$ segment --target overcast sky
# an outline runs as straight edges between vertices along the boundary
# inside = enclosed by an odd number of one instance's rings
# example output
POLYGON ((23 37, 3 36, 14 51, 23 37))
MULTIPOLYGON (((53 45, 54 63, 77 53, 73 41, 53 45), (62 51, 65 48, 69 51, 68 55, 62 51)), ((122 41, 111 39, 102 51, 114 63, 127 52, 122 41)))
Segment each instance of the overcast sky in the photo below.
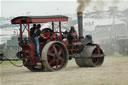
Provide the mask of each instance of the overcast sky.
MULTIPOLYGON (((22 16, 27 14, 34 15, 52 15, 65 14, 69 13, 68 14, 76 13, 77 5, 78 7, 77 0, 1 0, 0 3, 0 16, 4 17, 17 16, 22 16)), ((84 12, 89 11, 95 10, 94 9, 94 7, 105 8, 103 9, 102 10, 108 9, 108 6, 119 6, 119 10, 123 10, 127 8, 128 8, 128 0, 121 0, 116 4, 112 4, 110 1, 112 0, 105 0, 107 1, 103 0, 105 1, 105 3, 104 7, 100 7, 97 3, 96 5, 93 1, 87 8, 85 8, 84 12)), ((94 1, 96 0, 92 0, 94 1)))

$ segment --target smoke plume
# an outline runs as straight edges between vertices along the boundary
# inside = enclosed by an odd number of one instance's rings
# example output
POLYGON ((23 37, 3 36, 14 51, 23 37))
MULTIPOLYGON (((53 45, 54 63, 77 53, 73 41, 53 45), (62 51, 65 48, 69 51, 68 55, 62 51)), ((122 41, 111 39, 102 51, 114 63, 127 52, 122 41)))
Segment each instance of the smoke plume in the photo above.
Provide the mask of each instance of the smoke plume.
POLYGON ((91 1, 92 0, 78 0, 76 1, 80 4, 79 5, 77 9, 77 12, 83 12, 86 6, 88 6, 91 1))
MULTIPOLYGON (((90 1, 94 1, 92 0, 77 0, 78 4, 79 4, 77 10, 77 12, 83 12, 85 8, 86 7, 92 2, 90 1)), ((96 1, 94 5, 96 6, 94 6, 96 10, 100 10, 99 9, 101 10, 105 8, 104 7, 108 4, 106 2, 108 1, 102 0, 95 0, 96 1)), ((117 4, 120 0, 111 0, 112 5, 113 4, 117 4)))

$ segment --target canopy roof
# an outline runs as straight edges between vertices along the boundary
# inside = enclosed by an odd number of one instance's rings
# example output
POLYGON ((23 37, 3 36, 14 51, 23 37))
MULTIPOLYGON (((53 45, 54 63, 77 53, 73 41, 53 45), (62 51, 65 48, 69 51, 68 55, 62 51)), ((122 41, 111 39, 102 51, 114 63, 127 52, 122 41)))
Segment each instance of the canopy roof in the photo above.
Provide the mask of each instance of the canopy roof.
POLYGON ((24 23, 22 24, 27 23, 40 23, 53 22, 61 22, 68 21, 68 17, 66 16, 60 15, 56 15, 54 16, 22 16, 16 17, 13 19, 11 21, 12 24, 19 24, 22 23, 20 24, 24 23))

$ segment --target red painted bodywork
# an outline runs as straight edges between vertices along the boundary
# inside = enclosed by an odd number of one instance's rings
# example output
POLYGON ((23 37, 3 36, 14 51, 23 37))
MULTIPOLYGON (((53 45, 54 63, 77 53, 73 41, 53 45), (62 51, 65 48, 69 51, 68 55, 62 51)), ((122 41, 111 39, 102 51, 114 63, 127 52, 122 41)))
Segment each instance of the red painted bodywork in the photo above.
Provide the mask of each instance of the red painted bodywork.
POLYGON ((30 26, 28 22, 27 26, 28 24, 28 38, 30 38, 30 26))
POLYGON ((62 40, 62 36, 61 27, 61 22, 59 22, 59 35, 61 40, 62 40))
POLYGON ((26 23, 40 23, 53 22, 61 22, 68 21, 68 17, 60 15, 55 15, 57 16, 20 16, 13 19, 11 21, 12 24, 18 24, 23 23, 21 24, 26 23))
MULTIPOLYGON (((26 62, 24 59, 24 65, 27 65, 25 66, 30 65, 35 65, 37 62, 37 57, 35 53, 35 44, 33 43, 19 43, 19 46, 22 47, 22 51, 23 55, 27 60, 28 57, 28 60, 26 62)), ((43 48, 45 44, 46 43, 40 43, 40 50, 41 52, 43 48)))
POLYGON ((36 61, 35 57, 36 59, 35 54, 35 47, 34 43, 19 43, 19 46, 22 47, 22 52, 24 57, 26 58, 30 57, 31 60, 28 60, 24 62, 24 65, 34 65, 36 63, 35 59, 36 61), (30 62, 31 61, 33 62, 30 62))
POLYGON ((22 40, 22 24, 20 24, 20 37, 22 40))
MULTIPOLYGON (((23 30, 26 29, 27 29, 28 33, 28 37, 26 38, 30 39, 30 25, 28 24, 35 23, 43 23, 52 22, 52 28, 53 32, 54 32, 54 22, 59 22, 59 31, 58 33, 53 33, 52 36, 51 37, 47 36, 48 37, 50 37, 44 41, 46 42, 40 42, 40 52, 41 52, 45 44, 51 41, 57 41, 61 39, 62 40, 61 26, 61 22, 63 22, 68 21, 68 17, 60 15, 56 15, 58 16, 20 16, 13 19, 11 21, 12 24, 20 24, 20 37, 21 41, 23 41, 24 40, 23 35, 23 30)), ((24 60, 24 64, 25 66, 30 65, 36 65, 37 61, 37 56, 35 54, 35 44, 33 42, 19 42, 19 45, 22 49, 22 51, 24 59, 23 62, 24 60)), ((63 43, 66 44, 67 46, 67 43, 63 43)))

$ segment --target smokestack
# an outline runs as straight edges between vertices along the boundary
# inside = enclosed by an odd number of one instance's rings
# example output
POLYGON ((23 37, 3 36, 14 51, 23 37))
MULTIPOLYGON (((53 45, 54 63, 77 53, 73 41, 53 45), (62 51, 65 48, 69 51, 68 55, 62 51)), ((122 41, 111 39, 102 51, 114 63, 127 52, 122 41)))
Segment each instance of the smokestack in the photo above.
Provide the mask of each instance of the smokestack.
POLYGON ((83 13, 81 12, 77 12, 78 24, 78 29, 79 35, 79 39, 83 39, 84 38, 83 35, 83 13))

